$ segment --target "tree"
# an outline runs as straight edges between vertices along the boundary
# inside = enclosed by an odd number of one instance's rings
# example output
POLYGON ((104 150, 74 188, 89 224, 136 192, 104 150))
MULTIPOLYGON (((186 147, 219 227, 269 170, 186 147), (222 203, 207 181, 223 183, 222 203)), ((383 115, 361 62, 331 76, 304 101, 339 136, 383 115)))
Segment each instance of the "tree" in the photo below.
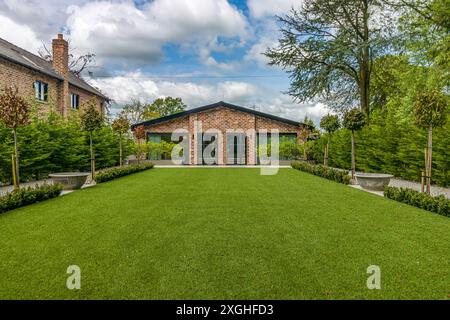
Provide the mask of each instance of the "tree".
POLYGON ((174 98, 170 97, 156 99, 153 103, 149 105, 144 108, 143 116, 144 120, 149 120, 157 118, 166 116, 177 113, 182 112, 186 109, 186 105, 183 102, 181 98, 174 98))
POLYGON ((145 140, 146 134, 145 127, 143 125, 136 127, 134 130, 135 137, 137 142, 135 147, 135 151, 138 163, 139 164, 148 150, 148 146, 145 142, 143 143, 144 138, 145 140))
POLYGON ((333 133, 339 129, 340 125, 338 116, 328 114, 321 119, 320 126, 326 131, 328 135, 328 139, 324 154, 324 167, 328 167, 329 150, 331 141, 331 137, 333 133))
POLYGON ((321 0, 304 1, 300 9, 292 8, 289 14, 278 18, 282 26, 281 33, 281 38, 277 47, 268 49, 265 54, 270 60, 270 64, 280 66, 291 74, 291 85, 288 93, 302 102, 318 98, 324 100, 334 108, 340 108, 344 105, 353 105, 358 104, 369 119, 370 109, 370 81, 374 58, 384 53, 388 45, 389 29, 393 15, 388 11, 382 1, 372 0, 341 0, 337 1, 321 0))
POLYGON ((95 101, 91 100, 86 105, 82 107, 82 110, 85 110, 81 117, 81 126, 83 130, 89 133, 90 143, 91 167, 91 171, 92 179, 94 182, 95 176, 95 157, 93 147, 93 132, 98 130, 101 128, 103 121, 102 115, 97 111, 95 101))
POLYGON ((18 88, 6 87, 1 95, 0 93, 0 119, 8 129, 12 129, 14 142, 14 152, 12 164, 13 170, 13 180, 15 188, 19 187, 20 180, 19 167, 19 157, 17 133, 17 129, 22 126, 28 125, 30 122, 30 114, 31 108, 28 102, 24 98, 19 95, 18 88))
POLYGON ((415 123, 419 126, 428 129, 428 144, 425 156, 425 176, 427 188, 426 192, 430 194, 431 182, 432 160, 432 151, 433 137, 432 139, 433 128, 441 127, 445 125, 449 114, 448 103, 445 96, 441 93, 437 91, 423 91, 418 93, 415 100, 414 109, 415 123))
MULTIPOLYGON (((96 55, 92 53, 80 54, 73 53, 75 48, 71 48, 70 44, 70 40, 68 40, 70 50, 69 55, 69 70, 77 76, 80 77, 81 73, 89 67, 95 63, 95 59, 96 55)), ((47 47, 44 43, 38 51, 39 56, 45 60, 51 62, 53 59, 53 55, 51 51, 47 47)))
POLYGON ((181 98, 165 97, 167 98, 159 98, 155 100, 150 104, 143 103, 138 99, 132 99, 131 103, 126 105, 125 106, 120 114, 120 117, 127 119, 130 123, 135 124, 143 121, 150 120, 166 116, 184 111, 186 107, 181 98))
POLYGON ((137 123, 145 120, 143 116, 145 109, 146 105, 139 100, 134 98, 133 98, 130 104, 125 105, 120 114, 120 117, 128 120, 131 124, 135 124, 137 123))
POLYGON ((351 144, 352 148, 351 153, 351 160, 352 180, 354 180, 356 166, 355 155, 355 131, 361 130, 366 124, 366 118, 365 114, 356 108, 355 108, 345 113, 343 122, 343 126, 347 129, 351 131, 351 144))
POLYGON ((112 124, 112 131, 119 135, 119 150, 120 158, 119 165, 121 166, 123 165, 123 161, 122 140, 122 135, 126 134, 129 130, 130 128, 130 124, 128 120, 124 118, 119 118, 115 120, 114 120, 112 124))

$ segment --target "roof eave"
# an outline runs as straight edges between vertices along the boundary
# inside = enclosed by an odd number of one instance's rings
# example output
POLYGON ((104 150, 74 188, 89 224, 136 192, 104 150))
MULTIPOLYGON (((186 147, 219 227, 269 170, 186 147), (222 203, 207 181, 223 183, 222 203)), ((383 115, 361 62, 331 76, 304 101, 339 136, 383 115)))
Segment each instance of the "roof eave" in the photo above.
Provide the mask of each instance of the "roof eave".
POLYGON ((0 58, 2 58, 14 64, 17 64, 28 69, 30 69, 37 72, 42 73, 44 74, 60 81, 64 81, 64 79, 63 77, 56 74, 54 74, 45 70, 25 64, 17 60, 9 58, 9 57, 2 54, 0 54, 0 58))
POLYGON ((173 114, 168 116, 150 120, 137 123, 132 125, 131 128, 133 130, 137 127, 142 125, 147 126, 169 121, 187 116, 192 113, 196 113, 205 111, 219 107, 224 107, 243 112, 249 113, 258 116, 270 119, 276 121, 289 124, 295 126, 309 126, 303 123, 279 117, 265 113, 235 105, 234 105, 221 101, 220 102, 196 108, 179 113, 173 114))

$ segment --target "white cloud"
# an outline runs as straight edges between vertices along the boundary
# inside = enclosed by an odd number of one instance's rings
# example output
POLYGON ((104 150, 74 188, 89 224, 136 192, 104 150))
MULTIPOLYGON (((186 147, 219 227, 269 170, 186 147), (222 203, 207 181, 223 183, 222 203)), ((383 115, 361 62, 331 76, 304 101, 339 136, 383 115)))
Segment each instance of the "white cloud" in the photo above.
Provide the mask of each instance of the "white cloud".
POLYGON ((269 60, 263 53, 267 51, 267 49, 271 47, 275 47, 277 44, 277 40, 273 38, 265 36, 263 36, 260 40, 249 49, 243 59, 247 62, 255 62, 257 63, 259 67, 267 67, 269 62, 269 60))
POLYGON ((139 62, 156 62, 162 56, 162 47, 168 43, 183 44, 189 42, 201 43, 207 45, 219 37, 242 37, 246 35, 248 26, 245 16, 235 7, 231 5, 225 0, 157 0, 150 2, 138 9, 131 0, 129 1, 104 1, 87 3, 83 5, 69 7, 68 11, 67 30, 72 41, 79 50, 95 52, 99 57, 108 58, 125 58, 139 62))
POLYGON ((41 45, 41 44, 33 30, 25 25, 18 24, 9 18, 2 15, 0 15, 0 37, 20 47, 30 51, 36 53, 41 45))
POLYGON ((259 19, 267 17, 272 16, 283 14, 288 12, 293 6, 296 7, 300 6, 303 0, 248 0, 247 4, 250 12, 250 15, 254 18, 259 19))
POLYGON ((143 102, 150 102, 157 98, 169 96, 176 97, 181 97, 186 104, 191 108, 197 107, 217 102, 221 100, 250 108, 254 107, 260 111, 298 121, 302 121, 306 115, 318 124, 320 118, 328 112, 326 105, 313 103, 300 104, 292 100, 292 98, 277 91, 263 86, 247 82, 231 81, 223 81, 215 83, 204 83, 169 81, 154 80, 146 78, 141 72, 135 72, 116 77, 92 80, 91 83, 102 90, 117 103, 116 110, 130 101, 134 98, 140 99, 143 102))

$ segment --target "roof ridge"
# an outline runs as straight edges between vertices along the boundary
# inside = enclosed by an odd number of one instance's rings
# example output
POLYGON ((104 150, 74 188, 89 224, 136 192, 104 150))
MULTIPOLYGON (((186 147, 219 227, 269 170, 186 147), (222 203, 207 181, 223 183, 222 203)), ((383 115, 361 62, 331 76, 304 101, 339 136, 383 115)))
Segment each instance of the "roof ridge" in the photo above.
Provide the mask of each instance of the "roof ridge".
POLYGON ((182 112, 173 114, 155 119, 140 122, 136 123, 131 126, 132 130, 137 127, 143 125, 150 125, 158 123, 172 120, 177 118, 186 116, 193 113, 207 111, 211 109, 222 107, 228 108, 236 110, 253 114, 256 116, 265 117, 277 121, 287 123, 293 125, 306 125, 304 123, 285 118, 255 110, 249 108, 236 105, 228 103, 223 101, 219 101, 219 102, 186 110, 182 112))
POLYGON ((0 41, 1 40, 11 45, 15 48, 17 48, 21 50, 22 51, 24 51, 29 54, 45 62, 50 63, 52 63, 51 62, 43 58, 36 54, 32 53, 32 52, 21 47, 5 39, 0 37, 0 41))

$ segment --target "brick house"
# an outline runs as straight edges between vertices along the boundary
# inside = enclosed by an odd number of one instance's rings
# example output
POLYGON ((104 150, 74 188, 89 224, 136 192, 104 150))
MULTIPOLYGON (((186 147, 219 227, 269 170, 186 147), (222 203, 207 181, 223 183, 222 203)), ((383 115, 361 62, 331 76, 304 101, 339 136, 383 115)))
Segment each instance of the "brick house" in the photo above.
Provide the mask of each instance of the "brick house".
POLYGON ((82 104, 92 99, 94 100, 98 111, 104 114, 106 105, 109 101, 106 96, 69 70, 69 44, 60 33, 52 42, 52 47, 53 61, 49 62, 31 53, 0 38, 0 90, 8 86, 17 87, 20 94, 26 98, 33 99, 39 107, 39 112, 48 112, 51 108, 65 118, 70 112, 70 110, 78 110, 82 104))
POLYGON ((148 141, 155 142, 165 141, 170 143, 174 130, 181 130, 181 135, 188 146, 188 156, 184 156, 183 164, 204 165, 203 152, 208 145, 215 141, 218 152, 214 156, 214 164, 223 165, 258 165, 257 147, 260 143, 259 135, 263 132, 270 132, 274 129, 278 130, 280 139, 286 138, 299 143, 303 143, 305 135, 309 130, 309 126, 305 124, 223 102, 216 103, 160 118, 142 122, 133 125, 132 130, 140 126, 144 127, 148 141))

